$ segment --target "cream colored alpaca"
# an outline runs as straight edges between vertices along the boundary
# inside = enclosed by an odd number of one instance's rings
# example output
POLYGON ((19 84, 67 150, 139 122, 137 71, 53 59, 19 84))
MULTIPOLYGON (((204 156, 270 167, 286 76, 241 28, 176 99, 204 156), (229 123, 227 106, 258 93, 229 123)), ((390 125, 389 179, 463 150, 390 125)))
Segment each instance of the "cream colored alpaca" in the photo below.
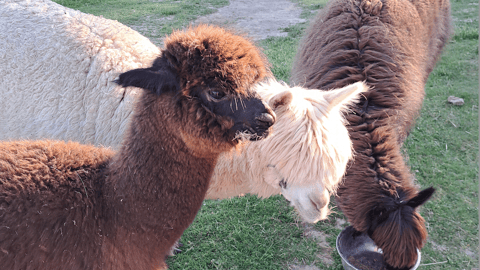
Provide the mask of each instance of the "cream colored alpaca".
MULTIPOLYGON (((133 30, 117 22, 72 10, 46 0, 30 1, 16 1, 8 0, 0 3, 0 49, 0 71, 0 140, 50 138, 118 148, 140 90, 132 87, 123 88, 113 83, 119 73, 132 69, 150 66, 154 58, 161 52, 150 41, 133 30)), ((329 198, 344 173, 346 161, 351 157, 351 143, 344 126, 341 110, 367 88, 362 83, 338 92, 326 93, 287 86, 271 80, 257 87, 264 99, 269 99, 278 117, 273 133, 268 139, 249 144, 239 155, 224 155, 219 160, 206 198, 224 198, 250 193, 265 197, 281 193, 293 204, 305 221, 315 222, 327 216, 329 198)))

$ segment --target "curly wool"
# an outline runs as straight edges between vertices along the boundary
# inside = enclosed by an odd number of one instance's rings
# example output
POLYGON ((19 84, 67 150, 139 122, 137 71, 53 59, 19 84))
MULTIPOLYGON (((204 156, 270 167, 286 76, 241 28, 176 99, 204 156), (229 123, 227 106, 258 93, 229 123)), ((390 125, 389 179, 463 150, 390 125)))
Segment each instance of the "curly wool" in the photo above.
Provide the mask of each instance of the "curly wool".
POLYGON ((0 3, 0 87, 0 139, 41 139, 48 138, 64 140, 71 140, 98 145, 120 144, 127 127, 134 103, 140 94, 139 88, 124 88, 113 83, 118 74, 131 69, 148 67, 160 53, 160 50, 142 35, 118 22, 95 16, 67 8, 47 0, 24 1, 20 0, 7 0, 0 3))

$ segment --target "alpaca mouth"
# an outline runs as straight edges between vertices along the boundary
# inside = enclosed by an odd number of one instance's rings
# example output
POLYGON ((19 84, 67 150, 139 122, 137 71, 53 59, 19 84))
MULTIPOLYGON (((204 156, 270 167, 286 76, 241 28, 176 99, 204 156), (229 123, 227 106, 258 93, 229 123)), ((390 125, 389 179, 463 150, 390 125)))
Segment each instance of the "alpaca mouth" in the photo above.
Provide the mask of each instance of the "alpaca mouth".
POLYGON ((257 141, 261 140, 265 138, 269 135, 271 127, 276 122, 276 117, 273 112, 269 113, 265 112, 258 115, 252 120, 247 119, 245 118, 237 121, 234 125, 230 130, 233 134, 234 132, 233 140, 240 140, 257 141))
POLYGON ((269 129, 260 128, 254 129, 254 128, 250 126, 246 126, 245 128, 246 129, 241 131, 239 130, 235 133, 234 140, 240 140, 257 141, 261 140, 265 138, 269 135, 269 129))
POLYGON ((257 129, 249 139, 251 140, 249 141, 258 141, 267 138, 269 134, 269 129, 261 128, 257 128, 257 129))
POLYGON ((308 223, 315 223, 321 220, 326 219, 331 212, 329 206, 328 208, 330 194, 324 190, 324 187, 320 188, 317 186, 305 186, 285 185, 287 188, 282 187, 283 184, 281 180, 279 183, 282 188, 282 194, 286 200, 290 202, 290 205, 294 207, 302 218, 302 220, 308 223))

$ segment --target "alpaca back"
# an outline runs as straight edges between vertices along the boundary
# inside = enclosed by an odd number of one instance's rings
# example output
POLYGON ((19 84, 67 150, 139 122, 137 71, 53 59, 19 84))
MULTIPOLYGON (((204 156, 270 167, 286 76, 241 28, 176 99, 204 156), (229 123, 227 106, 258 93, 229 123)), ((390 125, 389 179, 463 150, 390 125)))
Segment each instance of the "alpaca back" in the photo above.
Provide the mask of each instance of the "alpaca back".
POLYGON ((44 0, 33 1, 7 0, 0 3, 0 53, 0 108, 0 139, 40 139, 47 138, 76 141, 98 145, 115 145, 119 144, 126 129, 129 117, 133 109, 134 100, 138 97, 139 89, 121 87, 113 83, 119 73, 135 68, 145 67, 151 64, 160 50, 146 38, 129 28, 117 22, 66 8, 50 1, 44 0))
POLYGON ((382 118, 395 128, 399 141, 404 141, 417 116, 423 101, 425 83, 451 33, 448 0, 424 1, 409 1, 387 0, 383 1, 341 0, 330 2, 328 6, 320 11, 315 20, 310 26, 299 46, 292 71, 292 83, 315 89, 331 89, 341 87, 357 81, 364 81, 375 90, 366 94, 366 99, 375 103, 371 105, 382 109, 382 118), (350 10, 356 10, 359 12, 351 13, 343 12, 346 6, 350 10))
POLYGON ((33 143, 20 141, 0 143, 0 202, 2 210, 0 216, 1 224, 0 259, 3 269, 29 269, 48 261, 55 261, 57 265, 50 265, 51 269, 93 269, 97 259, 101 260, 101 253, 97 247, 101 245, 109 231, 109 224, 96 223, 101 219, 106 219, 105 215, 112 214, 99 207, 102 203, 100 192, 104 168, 114 153, 108 149, 102 149, 70 142, 42 141, 33 143), (84 256, 75 256, 80 249, 84 256))

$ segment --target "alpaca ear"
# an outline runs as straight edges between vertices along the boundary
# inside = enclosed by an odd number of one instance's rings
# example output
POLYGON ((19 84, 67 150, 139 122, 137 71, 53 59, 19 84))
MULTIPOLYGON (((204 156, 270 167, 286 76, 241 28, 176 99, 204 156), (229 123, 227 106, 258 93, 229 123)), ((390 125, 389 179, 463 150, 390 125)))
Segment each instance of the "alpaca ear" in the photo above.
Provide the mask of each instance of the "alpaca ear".
POLYGON ((342 88, 328 91, 324 91, 324 97, 329 103, 328 110, 333 110, 331 109, 337 108, 342 109, 346 105, 353 103, 360 98, 359 94, 368 90, 368 86, 363 82, 358 82, 353 84, 352 84, 342 88))
POLYGON ((179 79, 173 67, 165 56, 163 56, 156 59, 152 66, 152 67, 131 70, 121 74, 118 79, 114 81, 116 83, 124 87, 133 86, 149 90, 159 95, 165 92, 174 92, 180 90, 179 79))
POLYGON ((284 91, 278 94, 277 94, 270 99, 269 102, 268 101, 270 107, 274 110, 281 106, 284 106, 290 104, 293 98, 293 96, 291 92, 289 91, 284 91))
POLYGON ((423 204, 428 200, 430 199, 433 194, 435 190, 433 187, 429 187, 431 188, 428 188, 419 192, 415 197, 409 200, 406 204, 407 205, 413 208, 415 208, 423 204))

